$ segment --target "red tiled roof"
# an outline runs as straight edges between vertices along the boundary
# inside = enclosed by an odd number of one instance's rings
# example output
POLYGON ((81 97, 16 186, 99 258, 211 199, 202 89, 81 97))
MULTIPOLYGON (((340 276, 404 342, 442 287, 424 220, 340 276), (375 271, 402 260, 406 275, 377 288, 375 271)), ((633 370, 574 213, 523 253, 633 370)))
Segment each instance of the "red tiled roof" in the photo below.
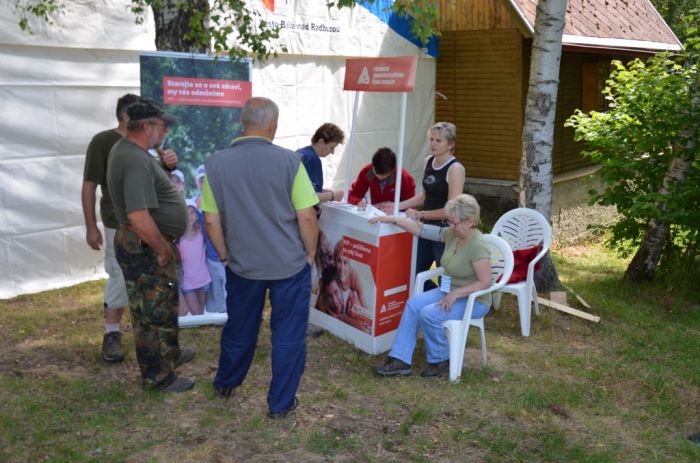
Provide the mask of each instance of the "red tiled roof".
MULTIPOLYGON (((568 0, 566 23, 563 40, 563 45, 572 44, 580 45, 584 44, 622 48, 632 48, 656 50, 661 49, 680 49, 680 43, 649 0, 568 0)), ((524 17, 531 30, 534 26, 537 0, 505 0, 519 10, 519 14, 524 17)))

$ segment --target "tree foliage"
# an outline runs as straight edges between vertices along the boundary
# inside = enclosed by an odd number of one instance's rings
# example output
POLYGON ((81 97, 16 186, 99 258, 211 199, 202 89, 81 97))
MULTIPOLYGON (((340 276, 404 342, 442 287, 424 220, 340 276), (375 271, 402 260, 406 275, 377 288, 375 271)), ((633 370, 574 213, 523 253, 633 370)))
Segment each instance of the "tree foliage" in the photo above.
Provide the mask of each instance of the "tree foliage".
POLYGON ((688 41, 688 29, 685 23, 685 19, 690 12, 700 8, 700 0, 651 0, 652 3, 681 42, 688 41))
POLYGON ((621 215, 617 222, 607 227, 612 233, 608 243, 624 255, 628 255, 636 249, 646 236, 648 225, 653 221, 666 224, 670 232, 664 245, 664 257, 678 248, 697 256, 700 240, 700 159, 697 142, 700 136, 700 105, 698 101, 699 57, 697 26, 686 28, 686 51, 679 56, 660 54, 646 61, 637 59, 625 65, 617 61, 604 92, 610 106, 609 111, 584 113, 578 110, 565 124, 574 128, 576 139, 585 141, 587 145, 584 155, 603 166, 600 172, 604 183, 603 191, 592 190, 592 203, 615 206, 621 215), (680 157, 687 160, 687 170, 678 182, 669 182, 669 174, 680 157))
POLYGON ((30 21, 33 16, 49 24, 53 24, 53 18, 64 12, 65 8, 61 0, 49 0, 29 1, 15 0, 14 5, 14 10, 19 18, 18 24, 21 29, 32 33, 30 21))

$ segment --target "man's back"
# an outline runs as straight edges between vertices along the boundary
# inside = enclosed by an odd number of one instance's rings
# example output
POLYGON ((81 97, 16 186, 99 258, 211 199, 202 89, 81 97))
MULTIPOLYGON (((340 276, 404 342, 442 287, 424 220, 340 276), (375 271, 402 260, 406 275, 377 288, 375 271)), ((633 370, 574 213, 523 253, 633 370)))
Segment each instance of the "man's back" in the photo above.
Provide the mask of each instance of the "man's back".
POLYGON ((275 145, 263 137, 244 137, 235 141, 233 146, 211 156, 206 164, 207 180, 213 194, 225 230, 231 244, 230 254, 232 258, 231 265, 234 272, 244 277, 252 279, 281 279, 296 274, 306 264, 306 252, 299 233, 299 226, 292 196, 295 179, 300 169, 301 156, 297 153, 275 145))
POLYGON ((310 266, 314 259, 319 232, 314 207, 318 200, 299 155, 272 144, 277 128, 279 108, 272 100, 262 97, 252 97, 244 105, 241 116, 244 136, 235 140, 232 146, 211 156, 204 167, 207 173, 202 190, 202 206, 209 235, 222 261, 226 264, 228 318, 221 335, 221 353, 214 385, 217 395, 225 400, 244 381, 254 356, 265 301, 269 296, 272 351, 272 376, 268 393, 268 417, 283 418, 297 407, 298 401, 295 396, 304 369, 306 354, 305 334, 308 320, 311 277, 310 266))

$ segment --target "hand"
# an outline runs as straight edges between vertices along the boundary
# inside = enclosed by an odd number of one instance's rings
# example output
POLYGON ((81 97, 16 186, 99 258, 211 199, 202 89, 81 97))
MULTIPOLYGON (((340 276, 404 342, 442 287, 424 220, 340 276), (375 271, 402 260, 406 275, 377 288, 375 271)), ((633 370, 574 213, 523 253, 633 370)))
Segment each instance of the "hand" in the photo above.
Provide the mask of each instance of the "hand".
POLYGON ((369 218, 369 223, 371 224, 375 224, 379 222, 384 223, 394 223, 397 219, 395 216, 391 215, 387 215, 383 216, 377 216, 369 218))
POLYGON ((364 210, 367 206, 366 202, 362 198, 356 205, 358 208, 364 210))
POLYGON ((315 261, 315 256, 314 256, 307 254, 306 258, 307 262, 310 266, 313 266, 315 261))
POLYGON ((441 310, 446 313, 449 313, 453 304, 454 304, 457 298, 457 295, 453 292, 455 291, 451 291, 451 292, 444 296, 439 303, 440 305, 441 310))
POLYGON ((96 250, 100 250, 100 248, 103 243, 103 238, 101 233, 98 227, 94 226, 95 227, 88 227, 86 234, 86 242, 92 249, 96 250))
POLYGON ((178 162, 178 157, 174 150, 170 149, 165 150, 159 147, 156 149, 161 160, 166 169, 170 171, 174 170, 177 166, 178 162))
POLYGON ((383 212, 387 214, 393 213, 394 207, 394 203, 390 202, 386 201, 388 202, 383 202, 376 206, 379 209, 383 212))
POLYGON ((344 191, 342 190, 336 190, 338 191, 334 191, 334 195, 335 201, 342 201, 344 196, 344 191))
POLYGON ((166 267, 172 258, 172 253, 168 247, 167 253, 163 254, 164 253, 158 253, 157 258, 158 265, 161 267, 166 267))
POLYGON ((421 217, 421 212, 411 208, 410 208, 406 210, 405 213, 407 217, 413 219, 417 219, 421 217))

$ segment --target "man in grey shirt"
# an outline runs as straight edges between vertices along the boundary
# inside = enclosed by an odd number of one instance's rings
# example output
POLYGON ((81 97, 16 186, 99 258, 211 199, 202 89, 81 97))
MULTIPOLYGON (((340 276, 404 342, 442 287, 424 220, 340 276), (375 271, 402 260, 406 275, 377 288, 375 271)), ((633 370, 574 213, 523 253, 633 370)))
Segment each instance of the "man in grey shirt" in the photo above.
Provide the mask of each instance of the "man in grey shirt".
POLYGON ((306 329, 308 321, 311 279, 310 266, 315 257, 318 229, 315 209, 318 199, 299 154, 272 144, 277 129, 278 107, 271 99, 254 97, 246 102, 241 115, 243 135, 235 140, 232 146, 211 156, 206 163, 206 176, 202 190, 201 204, 210 238, 226 268, 228 319, 222 332, 220 362, 213 384, 220 398, 227 398, 245 379, 254 355, 266 294, 269 289, 271 306, 272 356, 272 375, 268 395, 268 417, 281 419, 297 407, 296 392, 304 369, 306 356, 306 329))

